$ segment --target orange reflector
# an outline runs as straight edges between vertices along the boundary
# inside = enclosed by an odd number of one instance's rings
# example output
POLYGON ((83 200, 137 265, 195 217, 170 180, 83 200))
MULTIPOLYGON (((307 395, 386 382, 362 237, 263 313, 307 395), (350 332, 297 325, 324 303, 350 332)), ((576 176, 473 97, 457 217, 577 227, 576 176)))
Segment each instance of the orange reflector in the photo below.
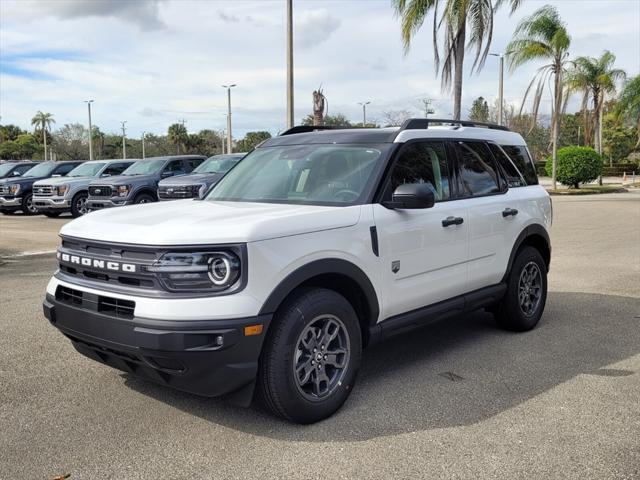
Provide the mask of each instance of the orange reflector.
POLYGON ((263 325, 261 324, 256 324, 258 325, 254 325, 246 326, 244 329, 244 335, 247 336, 259 335, 262 333, 263 329, 263 325))

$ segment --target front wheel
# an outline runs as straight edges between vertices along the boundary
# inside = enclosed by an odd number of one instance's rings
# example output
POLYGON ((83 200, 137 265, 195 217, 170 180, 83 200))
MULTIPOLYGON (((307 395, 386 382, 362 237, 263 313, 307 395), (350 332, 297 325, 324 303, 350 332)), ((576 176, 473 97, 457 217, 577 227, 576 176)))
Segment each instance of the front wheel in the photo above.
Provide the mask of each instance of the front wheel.
POLYGON ((84 215, 89 212, 87 201, 88 197, 88 193, 80 192, 73 197, 71 204, 71 214, 74 219, 80 216, 84 215))
POLYGON ((505 296, 495 311, 497 321, 501 327, 513 331, 526 331, 535 327, 541 318, 545 306, 547 294, 547 266, 538 250, 528 246, 521 249, 514 260, 512 268, 508 278, 507 289, 505 296))
POLYGON ((275 414, 293 422, 305 424, 316 422, 328 417, 340 408, 348 397, 354 385, 361 360, 362 342, 358 318, 351 304, 340 294, 328 289, 316 288, 301 290, 283 305, 276 314, 264 347, 259 370, 259 389, 266 406, 275 414))
POLYGON ((33 198, 32 194, 29 194, 23 198, 22 203, 21 209, 24 214, 27 215, 35 215, 39 213, 33 202, 33 198))
POLYGON ((142 193, 138 195, 137 195, 134 200, 134 204, 143 204, 155 202, 155 198, 149 194, 142 193))

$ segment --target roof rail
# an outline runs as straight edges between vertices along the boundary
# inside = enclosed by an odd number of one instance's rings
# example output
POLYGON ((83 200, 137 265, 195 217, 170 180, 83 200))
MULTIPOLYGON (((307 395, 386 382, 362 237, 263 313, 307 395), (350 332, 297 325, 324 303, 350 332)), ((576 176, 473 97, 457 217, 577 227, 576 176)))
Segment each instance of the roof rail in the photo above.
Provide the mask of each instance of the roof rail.
POLYGON ((348 126, 327 126, 299 125, 288 129, 278 135, 280 136, 289 135, 301 133, 307 133, 317 131, 330 130, 351 129, 360 127, 348 126))
POLYGON ((497 130, 510 131, 510 128, 500 125, 488 123, 478 122, 467 120, 439 119, 431 118, 413 118, 405 121, 399 131, 405 130, 428 129, 430 124, 447 124, 456 126, 477 127, 497 130))

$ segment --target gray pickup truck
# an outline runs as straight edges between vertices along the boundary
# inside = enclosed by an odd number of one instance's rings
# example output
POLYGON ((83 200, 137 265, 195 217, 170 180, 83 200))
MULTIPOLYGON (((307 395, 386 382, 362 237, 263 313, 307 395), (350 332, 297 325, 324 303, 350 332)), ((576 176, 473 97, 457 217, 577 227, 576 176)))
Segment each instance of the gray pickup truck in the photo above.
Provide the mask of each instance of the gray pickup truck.
POLYGON ((106 179, 94 180, 88 187, 89 195, 87 205, 90 210, 95 210, 134 204, 148 203, 157 201, 157 187, 160 180, 177 175, 183 175, 189 173, 204 161, 207 157, 195 155, 156 157, 139 160, 120 175, 106 179))
POLYGON ((157 194, 160 201, 193 198, 197 198, 201 197, 213 186, 241 159, 247 154, 245 153, 238 153, 236 154, 216 155, 209 158, 201 164, 190 174, 177 176, 165 179, 159 182, 157 194))
POLYGON ((51 178, 35 182, 33 188, 33 203, 37 211, 51 217, 55 217, 65 212, 70 212, 74 218, 83 215, 88 212, 87 202, 88 196, 88 188, 91 181, 97 178, 104 178, 119 175, 135 162, 131 160, 94 160, 82 164, 75 168, 64 177, 58 178, 51 178))

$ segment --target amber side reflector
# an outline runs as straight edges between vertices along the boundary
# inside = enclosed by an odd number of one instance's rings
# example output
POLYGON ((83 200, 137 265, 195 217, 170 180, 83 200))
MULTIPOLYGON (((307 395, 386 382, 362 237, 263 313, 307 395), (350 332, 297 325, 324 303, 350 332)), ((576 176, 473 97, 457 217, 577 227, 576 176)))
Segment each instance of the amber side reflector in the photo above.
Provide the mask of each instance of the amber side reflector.
POLYGON ((262 324, 259 324, 255 325, 245 326, 244 331, 244 335, 247 336, 259 335, 262 333, 263 329, 263 325, 262 324))

